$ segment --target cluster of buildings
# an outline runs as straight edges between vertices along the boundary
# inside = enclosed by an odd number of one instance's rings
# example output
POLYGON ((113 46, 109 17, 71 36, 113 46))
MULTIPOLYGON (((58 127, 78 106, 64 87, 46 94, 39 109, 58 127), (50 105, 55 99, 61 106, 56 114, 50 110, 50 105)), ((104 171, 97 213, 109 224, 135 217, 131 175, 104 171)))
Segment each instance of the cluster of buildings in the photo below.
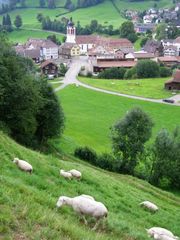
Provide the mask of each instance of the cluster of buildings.
POLYGON ((147 41, 144 47, 141 51, 135 51, 132 43, 127 39, 118 39, 108 38, 100 36, 94 35, 76 35, 76 29, 72 22, 69 22, 67 28, 67 35, 66 42, 59 46, 50 40, 42 39, 29 39, 25 44, 16 46, 15 49, 17 53, 25 57, 28 57, 32 59, 37 63, 40 63, 42 72, 46 75, 58 76, 58 65, 60 62, 70 61, 71 58, 84 55, 87 56, 91 70, 95 74, 96 74, 106 69, 114 67, 121 68, 131 68, 135 66, 139 60, 143 60, 148 59, 161 63, 169 67, 176 65, 180 65, 180 37, 174 40, 164 40, 160 41, 150 40, 147 41))

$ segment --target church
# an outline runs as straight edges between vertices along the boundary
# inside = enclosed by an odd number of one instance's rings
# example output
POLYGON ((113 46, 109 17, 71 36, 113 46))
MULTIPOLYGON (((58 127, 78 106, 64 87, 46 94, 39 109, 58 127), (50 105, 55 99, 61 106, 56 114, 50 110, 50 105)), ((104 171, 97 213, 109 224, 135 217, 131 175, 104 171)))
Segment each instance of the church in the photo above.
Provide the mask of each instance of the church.
POLYGON ((66 56, 72 57, 73 56, 84 55, 88 55, 89 51, 91 51, 95 48, 99 46, 107 48, 114 52, 120 50, 124 52, 126 54, 134 51, 133 46, 133 44, 127 39, 116 39, 108 38, 97 35, 76 35, 76 28, 71 20, 70 22, 69 20, 67 27, 66 41, 60 48, 60 54, 66 56))

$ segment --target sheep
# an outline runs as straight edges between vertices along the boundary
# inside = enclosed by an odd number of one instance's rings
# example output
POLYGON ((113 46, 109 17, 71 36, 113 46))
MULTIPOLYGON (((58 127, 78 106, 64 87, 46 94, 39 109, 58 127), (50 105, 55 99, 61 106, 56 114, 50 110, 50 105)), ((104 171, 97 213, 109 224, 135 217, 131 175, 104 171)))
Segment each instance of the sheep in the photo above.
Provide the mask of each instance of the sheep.
POLYGON ((146 230, 149 236, 154 238, 155 239, 162 240, 160 239, 164 240, 166 239, 168 240, 168 237, 174 239, 178 239, 178 237, 174 236, 173 233, 166 229, 159 227, 152 227, 154 228, 146 229, 146 230))
POLYGON ((29 172, 31 174, 33 170, 33 167, 27 162, 23 160, 21 160, 18 158, 14 158, 13 163, 15 163, 19 168, 20 169, 24 171, 29 172))
POLYGON ((149 201, 144 201, 140 203, 140 206, 144 207, 149 210, 153 212, 154 212, 158 211, 158 207, 153 203, 149 201))
POLYGON ((67 179, 71 180, 72 178, 72 174, 61 169, 60 171, 60 175, 64 177, 66 179, 67 179))
POLYGON ((79 196, 72 198, 64 196, 60 196, 56 204, 56 205, 58 208, 63 206, 64 205, 68 205, 72 207, 74 211, 81 215, 82 215, 84 221, 87 226, 87 221, 85 217, 85 215, 88 215, 92 217, 96 218, 96 222, 93 228, 91 229, 96 230, 97 227, 100 220, 108 216, 108 211, 104 204, 100 202, 94 201, 96 200, 90 199, 93 197, 86 195, 82 195, 80 196, 79 196))
POLYGON ((74 169, 71 170, 67 172, 71 173, 74 178, 81 179, 82 175, 81 172, 74 169))

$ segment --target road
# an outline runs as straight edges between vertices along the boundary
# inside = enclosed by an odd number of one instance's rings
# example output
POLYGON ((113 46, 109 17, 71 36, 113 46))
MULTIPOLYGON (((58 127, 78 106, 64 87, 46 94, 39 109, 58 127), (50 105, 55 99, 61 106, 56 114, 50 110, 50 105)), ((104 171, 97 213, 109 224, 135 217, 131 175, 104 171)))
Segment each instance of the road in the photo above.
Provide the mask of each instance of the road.
MULTIPOLYGON (((62 82, 63 82, 63 84, 55 89, 54 91, 56 92, 64 88, 69 85, 74 84, 77 86, 81 86, 85 88, 90 89, 94 91, 100 92, 113 95, 125 97, 132 99, 140 100, 145 101, 164 104, 170 104, 162 101, 164 100, 160 99, 154 99, 135 96, 124 94, 117 92, 107 90, 94 87, 81 82, 77 79, 77 77, 79 73, 82 66, 88 66, 88 64, 87 60, 81 59, 75 59, 70 65, 70 67, 65 76, 62 82)), ((180 100, 180 95, 176 95, 176 96, 171 97, 171 99, 175 99, 175 103, 172 105, 180 106, 180 103, 177 102, 177 99, 180 100)))

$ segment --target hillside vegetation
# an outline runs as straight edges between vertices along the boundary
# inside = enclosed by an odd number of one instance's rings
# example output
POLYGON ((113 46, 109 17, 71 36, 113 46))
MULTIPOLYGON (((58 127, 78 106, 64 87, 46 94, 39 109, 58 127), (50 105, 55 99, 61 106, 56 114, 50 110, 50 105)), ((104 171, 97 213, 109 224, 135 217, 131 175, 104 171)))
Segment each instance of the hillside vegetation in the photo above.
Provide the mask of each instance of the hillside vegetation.
POLYGON ((147 183, 132 177, 110 173, 104 171, 93 167, 82 162, 62 156, 57 158, 50 155, 44 155, 25 148, 19 145, 1 132, 0 133, 0 154, 1 174, 0 179, 1 183, 0 206, 0 230, 2 239, 54 239, 68 240, 93 239, 101 240, 120 239, 129 240, 137 239, 139 240, 148 239, 145 229, 154 226, 160 226, 170 229, 175 235, 180 235, 179 221, 180 217, 179 206, 180 208, 180 199, 179 197, 156 188, 147 183), (56 210, 55 205, 59 195, 75 196, 83 193, 92 195, 98 200, 103 202, 108 208, 109 212, 108 221, 95 232, 91 231, 89 227, 93 224, 91 221, 88 226, 84 225, 73 211, 66 206, 62 209, 56 210), (59 176, 59 168, 69 169, 74 168, 79 169, 83 174, 83 178, 81 182, 75 180, 69 181, 65 180, 59 176), (19 170, 12 160, 15 156, 25 159, 33 165, 34 169, 34 173, 30 175, 19 170), (138 207, 138 203, 147 199, 153 201, 160 207, 160 211, 156 214, 152 214, 138 207))

